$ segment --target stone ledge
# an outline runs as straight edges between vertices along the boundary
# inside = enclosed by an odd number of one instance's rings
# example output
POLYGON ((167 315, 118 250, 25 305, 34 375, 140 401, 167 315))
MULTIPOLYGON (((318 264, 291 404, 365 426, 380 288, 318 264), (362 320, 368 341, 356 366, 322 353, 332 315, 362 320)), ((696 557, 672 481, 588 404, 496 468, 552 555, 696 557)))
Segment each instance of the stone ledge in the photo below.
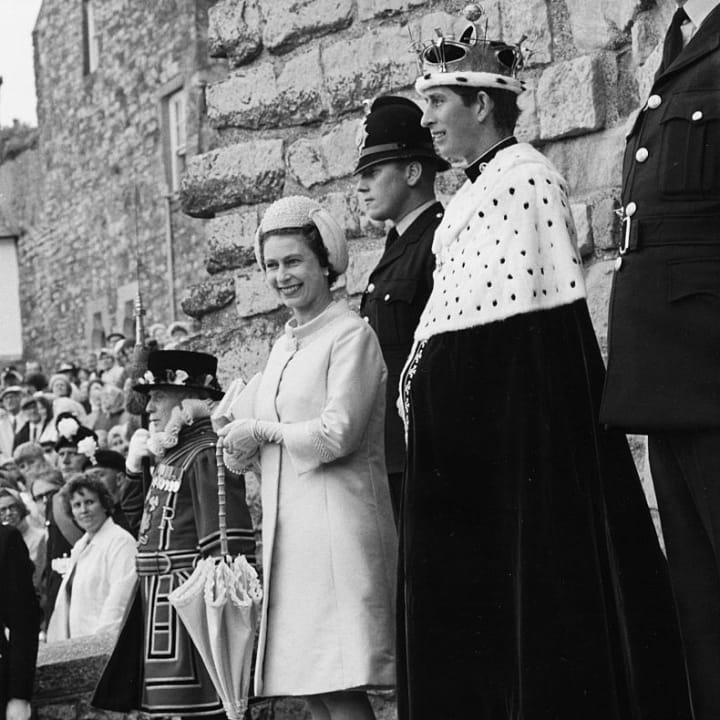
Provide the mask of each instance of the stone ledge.
POLYGON ((181 301, 181 307, 184 313, 194 318, 198 319, 212 312, 219 310, 228 305, 235 299, 235 285, 232 278, 210 280, 192 285, 187 289, 185 297, 181 301))
POLYGON ((262 51, 262 39, 260 29, 260 17, 256 0, 222 0, 208 9, 209 24, 208 33, 209 53, 211 57, 222 58, 227 58, 232 66, 238 66, 251 61, 262 51))
POLYGON ((285 177, 285 166, 283 158, 283 140, 273 139, 237 144, 192 157, 183 176, 181 193, 182 209, 186 214, 197 217, 212 217, 214 213, 242 205, 274 200, 282 194, 285 177))

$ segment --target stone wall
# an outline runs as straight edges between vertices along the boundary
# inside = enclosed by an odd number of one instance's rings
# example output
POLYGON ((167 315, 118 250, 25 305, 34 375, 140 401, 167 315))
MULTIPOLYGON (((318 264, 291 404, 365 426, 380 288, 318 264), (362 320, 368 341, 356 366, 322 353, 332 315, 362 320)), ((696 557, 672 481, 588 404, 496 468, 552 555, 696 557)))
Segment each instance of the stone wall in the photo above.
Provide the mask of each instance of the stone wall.
POLYGON ((177 193, 167 198, 167 152, 168 124, 165 97, 181 87, 186 91, 186 157, 209 148, 212 133, 203 114, 204 86, 222 66, 209 57, 207 45, 207 7, 213 0, 109 0, 93 3, 99 46, 99 62, 95 72, 87 72, 82 0, 44 0, 34 31, 39 137, 38 148, 0 166, 0 209, 8 222, 20 229, 19 256, 26 355, 45 360, 48 367, 60 358, 81 358, 88 347, 95 313, 104 333, 122 328, 128 301, 132 300, 140 257, 140 283, 148 308, 148 322, 185 318, 178 304, 183 289, 202 278, 203 271, 201 227, 180 211, 177 193), (172 287, 177 299, 171 307, 167 234, 168 208, 173 230, 172 250, 174 257, 172 287))

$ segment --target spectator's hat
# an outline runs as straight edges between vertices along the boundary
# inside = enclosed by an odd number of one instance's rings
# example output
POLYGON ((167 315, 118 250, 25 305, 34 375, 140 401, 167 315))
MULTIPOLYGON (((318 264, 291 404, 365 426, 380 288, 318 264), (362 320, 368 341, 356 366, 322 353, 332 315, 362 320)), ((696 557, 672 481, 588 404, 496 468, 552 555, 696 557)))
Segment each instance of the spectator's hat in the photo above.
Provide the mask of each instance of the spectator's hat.
POLYGON ((523 65, 523 54, 520 44, 512 45, 504 42, 488 40, 486 34, 486 24, 480 22, 485 12, 477 3, 470 3, 465 7, 464 15, 467 22, 456 38, 454 32, 444 33, 438 29, 434 38, 425 44, 416 47, 421 74, 415 82, 415 89, 421 94, 436 86, 457 86, 500 89, 519 94, 524 90, 523 84, 516 76, 523 65))
POLYGON ((180 350, 158 350, 150 353, 148 359, 148 369, 132 388, 137 392, 146 393, 153 389, 180 389, 203 390, 213 399, 218 400, 222 398, 224 394, 217 379, 217 358, 212 355, 204 353, 180 350))
POLYGON ((37 404, 37 398, 33 395, 29 396, 26 396, 21 399, 20 409, 24 409, 30 406, 30 405, 37 404))
POLYGON ((96 451, 97 447, 97 435, 90 429, 84 426, 72 412, 60 412, 55 419, 55 425, 57 432, 57 439, 54 446, 56 451, 66 447, 73 447, 89 457, 95 453, 91 447, 92 443, 85 443, 85 449, 80 445, 87 438, 94 440, 96 451))
POLYGON ((106 336, 106 342, 113 345, 119 341, 125 339, 125 335, 122 333, 117 331, 113 331, 106 336))
POLYGON ((121 454, 115 451, 107 449, 98 449, 95 454, 95 466, 101 468, 106 468, 120 472, 125 472, 125 459, 121 454))
POLYGON ((23 395, 23 389, 18 385, 11 385, 4 388, 0 391, 0 401, 7 395, 15 393, 16 394, 23 395))
POLYGON ((364 121, 358 139, 359 155, 354 175, 373 165, 394 160, 413 159, 428 159, 434 162, 439 170, 446 170, 451 166, 435 152, 431 135, 428 129, 421 126, 422 111, 416 103, 409 99, 399 96, 383 96, 374 100, 364 121))

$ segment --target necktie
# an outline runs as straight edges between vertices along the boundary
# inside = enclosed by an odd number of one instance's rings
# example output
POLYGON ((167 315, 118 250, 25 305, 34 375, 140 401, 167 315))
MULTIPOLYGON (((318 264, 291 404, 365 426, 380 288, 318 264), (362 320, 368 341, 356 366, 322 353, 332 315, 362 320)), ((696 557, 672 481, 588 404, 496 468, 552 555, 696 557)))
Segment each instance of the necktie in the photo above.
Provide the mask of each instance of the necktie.
POLYGON ((671 65, 683 48, 683 37, 681 27, 683 23, 689 20, 689 17, 683 8, 681 7, 676 10, 667 32, 664 44, 662 61, 660 71, 661 72, 671 65))
POLYGON ((386 240, 385 248, 386 250, 398 239, 399 235, 396 228, 392 227, 388 232, 386 240))

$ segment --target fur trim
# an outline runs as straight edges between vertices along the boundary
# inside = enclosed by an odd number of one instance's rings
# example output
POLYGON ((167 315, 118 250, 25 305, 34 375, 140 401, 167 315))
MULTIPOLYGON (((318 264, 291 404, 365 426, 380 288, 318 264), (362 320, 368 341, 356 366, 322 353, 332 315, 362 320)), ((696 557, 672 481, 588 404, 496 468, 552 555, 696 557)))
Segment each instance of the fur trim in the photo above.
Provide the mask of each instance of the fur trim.
POLYGON ((443 86, 458 86, 482 88, 493 88, 510 91, 519 95, 525 88, 523 82, 515 78, 495 73, 474 71, 457 71, 455 72, 429 72, 417 78, 415 82, 415 89, 418 93, 422 94, 432 87, 443 86))

